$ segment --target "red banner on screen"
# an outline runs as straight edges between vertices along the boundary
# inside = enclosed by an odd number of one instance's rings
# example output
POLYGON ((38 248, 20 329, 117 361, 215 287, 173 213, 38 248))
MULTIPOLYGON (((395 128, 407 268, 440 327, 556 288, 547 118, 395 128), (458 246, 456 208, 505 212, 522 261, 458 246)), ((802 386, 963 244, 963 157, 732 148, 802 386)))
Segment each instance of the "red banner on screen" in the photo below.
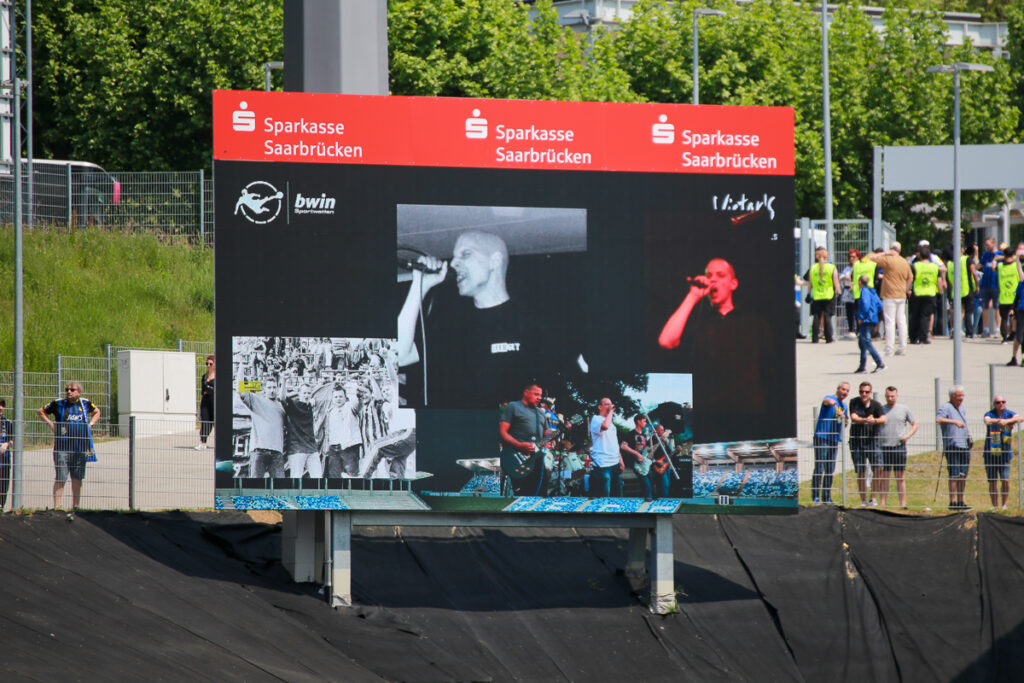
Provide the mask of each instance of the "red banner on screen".
POLYGON ((524 169, 766 175, 794 175, 794 113, 792 108, 539 101, 349 95, 244 91, 214 91, 214 158, 220 160, 524 169))

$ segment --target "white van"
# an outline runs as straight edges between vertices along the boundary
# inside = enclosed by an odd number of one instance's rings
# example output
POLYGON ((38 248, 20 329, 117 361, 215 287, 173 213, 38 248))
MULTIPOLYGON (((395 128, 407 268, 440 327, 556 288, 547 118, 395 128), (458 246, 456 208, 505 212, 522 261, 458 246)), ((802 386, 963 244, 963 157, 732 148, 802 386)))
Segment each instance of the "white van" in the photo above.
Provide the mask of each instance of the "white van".
MULTIPOLYGON (((31 212, 33 223, 37 225, 63 225, 74 226, 103 225, 108 208, 121 202, 121 184, 116 178, 97 165, 89 162, 77 161, 36 159, 32 161, 34 181, 31 190, 32 203, 31 212)), ((14 208, 13 177, 8 169, 0 174, 0 221, 7 223, 13 222, 14 208)), ((23 219, 27 220, 29 215, 29 192, 27 180, 28 162, 23 160, 23 219)))

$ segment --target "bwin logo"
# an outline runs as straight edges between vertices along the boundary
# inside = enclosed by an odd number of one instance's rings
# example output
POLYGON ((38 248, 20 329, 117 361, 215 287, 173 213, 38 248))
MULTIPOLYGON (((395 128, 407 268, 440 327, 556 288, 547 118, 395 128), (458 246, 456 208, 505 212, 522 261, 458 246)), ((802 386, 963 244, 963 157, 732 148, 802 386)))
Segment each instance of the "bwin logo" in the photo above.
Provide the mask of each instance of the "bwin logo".
POLYGON ((335 210, 336 200, 334 197, 328 197, 324 192, 318 197, 307 197, 297 192, 294 204, 293 213, 297 215, 304 214, 310 214, 333 215, 335 210))
POLYGON ((488 119, 479 117, 481 113, 479 109, 472 109, 472 116, 465 120, 465 136, 469 139, 486 139, 488 135, 488 119))
POLYGON ((284 194, 266 181, 253 181, 244 187, 234 209, 234 215, 242 214, 247 220, 255 224, 267 224, 276 219, 280 213, 284 194))

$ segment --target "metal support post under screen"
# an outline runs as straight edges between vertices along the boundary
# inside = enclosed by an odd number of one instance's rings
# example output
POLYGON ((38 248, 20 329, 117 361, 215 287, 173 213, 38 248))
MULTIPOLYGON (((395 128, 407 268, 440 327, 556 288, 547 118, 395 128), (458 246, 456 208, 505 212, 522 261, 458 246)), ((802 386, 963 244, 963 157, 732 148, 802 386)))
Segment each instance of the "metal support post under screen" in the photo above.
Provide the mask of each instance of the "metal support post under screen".
POLYGON ((629 530, 629 537, 627 549, 627 559, 624 570, 625 576, 629 579, 642 580, 647 572, 646 553, 649 530, 642 528, 634 528, 629 530))
POLYGON ((330 589, 330 603, 332 607, 347 607, 353 604, 351 583, 352 575, 352 562, 351 543, 352 525, 351 512, 333 510, 326 513, 331 518, 325 525, 327 543, 325 550, 325 557, 329 557, 330 575, 329 579, 330 589))
POLYGON ((678 607, 676 599, 674 580, 673 531, 672 516, 667 514, 658 514, 656 518, 655 526, 652 533, 650 563, 650 587, 649 608, 652 613, 663 614, 676 611, 678 607))

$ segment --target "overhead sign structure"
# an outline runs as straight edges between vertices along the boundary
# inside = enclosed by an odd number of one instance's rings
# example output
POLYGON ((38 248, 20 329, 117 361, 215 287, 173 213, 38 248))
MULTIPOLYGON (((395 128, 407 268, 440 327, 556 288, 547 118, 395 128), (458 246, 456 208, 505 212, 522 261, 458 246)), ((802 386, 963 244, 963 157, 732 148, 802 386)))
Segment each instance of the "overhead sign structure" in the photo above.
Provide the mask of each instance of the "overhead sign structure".
POLYGON ((231 359, 230 388, 217 398, 217 501, 224 507, 646 512, 794 507, 797 487, 792 289, 794 124, 790 108, 516 101, 220 91, 214 93, 217 353, 231 359))

